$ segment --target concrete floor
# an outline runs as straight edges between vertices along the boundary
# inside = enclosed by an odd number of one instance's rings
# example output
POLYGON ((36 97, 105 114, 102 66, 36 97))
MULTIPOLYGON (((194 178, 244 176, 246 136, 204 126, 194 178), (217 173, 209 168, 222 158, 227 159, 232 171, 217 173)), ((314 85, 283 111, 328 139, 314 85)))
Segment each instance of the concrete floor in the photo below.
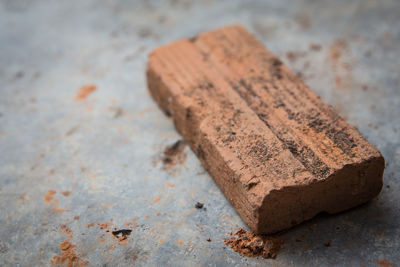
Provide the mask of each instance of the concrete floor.
POLYGON ((400 141, 400 2, 395 0, 323 1, 206 1, 56 1, 0 0, 0 266, 49 266, 56 255, 63 256, 59 247, 65 240, 75 245, 68 250, 78 257, 75 262, 92 266, 196 266, 200 265, 221 266, 392 266, 387 264, 400 264, 400 209, 399 205, 400 141), (244 258, 224 245, 223 240, 244 224, 191 151, 185 148, 186 162, 165 169, 160 157, 165 147, 181 138, 170 121, 160 110, 148 94, 145 81, 146 57, 152 49, 173 40, 232 23, 242 23, 288 65, 304 77, 307 84, 351 123, 355 125, 383 154, 387 162, 383 189, 380 195, 370 203, 338 215, 322 215, 283 234, 285 245, 275 260, 244 258), (84 100, 75 101, 77 89, 86 84, 95 84, 98 88, 84 100), (133 229, 127 240, 119 242, 107 230, 120 229, 133 229), (206 211, 193 208, 197 200, 205 203, 206 211), (323 246, 326 241, 332 242, 330 247, 323 246))

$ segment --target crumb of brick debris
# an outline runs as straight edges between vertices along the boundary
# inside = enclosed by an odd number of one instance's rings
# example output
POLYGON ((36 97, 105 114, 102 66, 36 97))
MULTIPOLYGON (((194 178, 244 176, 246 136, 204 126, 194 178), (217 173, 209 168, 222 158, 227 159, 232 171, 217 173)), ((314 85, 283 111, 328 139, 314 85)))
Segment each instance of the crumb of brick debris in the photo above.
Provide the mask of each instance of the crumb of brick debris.
POLYGON ((186 145, 185 141, 181 140, 177 140, 174 144, 166 147, 164 151, 162 160, 164 164, 164 166, 171 166, 175 165, 179 163, 183 163, 186 159, 186 155, 183 153, 186 145))
POLYGON ((283 239, 276 236, 257 235, 251 232, 247 232, 245 229, 240 229, 233 234, 231 234, 237 237, 232 237, 224 241, 225 244, 229 245, 232 249, 240 254, 240 255, 250 257, 257 257, 270 258, 274 259, 279 251, 283 244, 283 239))

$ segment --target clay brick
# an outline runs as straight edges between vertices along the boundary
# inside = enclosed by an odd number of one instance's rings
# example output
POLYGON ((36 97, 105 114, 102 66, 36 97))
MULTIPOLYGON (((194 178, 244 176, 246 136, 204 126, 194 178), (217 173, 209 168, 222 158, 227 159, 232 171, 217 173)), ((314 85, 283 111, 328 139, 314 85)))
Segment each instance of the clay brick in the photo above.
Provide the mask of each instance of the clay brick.
POLYGON ((271 233, 288 228, 311 218, 321 212, 336 213, 367 202, 381 191, 384 166, 384 159, 378 150, 361 136, 356 128, 347 123, 329 106, 323 103, 319 97, 305 86, 303 82, 253 36, 241 26, 229 26, 198 35, 194 38, 180 40, 155 49, 148 57, 147 80, 150 93, 166 114, 171 116, 177 129, 184 137, 192 149, 245 222, 255 231, 261 233, 271 233))

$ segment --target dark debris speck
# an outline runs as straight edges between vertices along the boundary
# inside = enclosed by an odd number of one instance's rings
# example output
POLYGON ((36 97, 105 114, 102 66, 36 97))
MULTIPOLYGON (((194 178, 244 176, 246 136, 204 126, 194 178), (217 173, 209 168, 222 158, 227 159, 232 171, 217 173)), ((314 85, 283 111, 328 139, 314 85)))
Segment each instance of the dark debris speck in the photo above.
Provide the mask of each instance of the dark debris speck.
POLYGON ((199 202, 198 201, 195 205, 195 208, 200 209, 202 209, 204 205, 203 203, 199 202))
POLYGON ((118 230, 112 231, 112 234, 117 237, 120 236, 121 236, 125 237, 130 235, 132 231, 131 229, 122 229, 118 230))

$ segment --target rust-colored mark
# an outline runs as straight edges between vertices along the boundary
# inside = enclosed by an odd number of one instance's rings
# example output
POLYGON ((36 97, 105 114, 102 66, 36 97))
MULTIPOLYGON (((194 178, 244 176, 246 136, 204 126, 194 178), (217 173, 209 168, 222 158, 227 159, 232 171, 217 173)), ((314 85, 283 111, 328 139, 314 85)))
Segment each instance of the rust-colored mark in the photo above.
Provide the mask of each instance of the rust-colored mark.
POLYGON ((61 229, 63 232, 71 237, 72 237, 72 232, 69 228, 68 226, 64 225, 63 226, 62 224, 61 229))
POLYGON ((55 193, 56 195, 56 190, 48 190, 47 194, 45 195, 44 200, 45 202, 49 202, 53 200, 53 197, 55 193))
POLYGON ((56 172, 55 171, 54 169, 50 169, 49 172, 50 175, 52 175, 56 172))
POLYGON ((155 197, 152 203, 153 204, 158 203, 156 202, 160 201, 161 198, 157 196, 158 197, 155 197))
POLYGON ((330 57, 335 63, 348 49, 347 43, 344 40, 338 39, 330 46, 330 57))
POLYGON ((88 225, 87 223, 87 228, 93 227, 94 225, 94 223, 89 223, 88 225))
POLYGON ((112 225, 112 223, 106 223, 108 222, 104 223, 98 223, 98 224, 100 227, 100 229, 106 229, 106 230, 110 228, 112 225))
POLYGON ((163 239, 159 239, 159 244, 161 244, 165 241, 163 239))
POLYGON ((76 266, 85 266, 89 263, 88 261, 84 261, 80 259, 80 255, 75 252, 75 250, 76 246, 70 242, 72 238, 72 231, 65 225, 61 225, 61 229, 64 233, 68 235, 68 238, 62 242, 59 246, 61 253, 58 255, 53 256, 53 257, 50 262, 50 264, 57 265, 64 265, 69 267, 76 266))
POLYGON ((70 196, 71 192, 69 191, 64 191, 63 190, 62 195, 66 197, 70 196))
POLYGON ((174 187, 174 183, 167 183, 167 186, 172 187, 174 187))
POLYGON ((88 95, 94 92, 97 88, 97 86, 93 84, 87 84, 78 89, 78 91, 75 100, 81 100, 85 99, 88 95))
POLYGON ((58 213, 63 212, 69 211, 70 210, 62 209, 58 208, 58 206, 59 200, 55 199, 54 198, 55 193, 56 195, 56 190, 48 190, 48 191, 45 196, 44 199, 45 202, 51 202, 53 207, 53 210, 58 213))
POLYGON ((75 246, 70 243, 71 242, 65 241, 61 243, 59 247, 61 250, 68 250, 66 249, 73 247, 71 246, 75 246))
POLYGON ((110 245, 109 248, 109 250, 114 250, 115 248, 115 246, 114 245, 110 245))
POLYGON ((60 213, 69 211, 70 210, 58 208, 58 206, 59 200, 55 199, 53 201, 53 209, 56 213, 60 213))
POLYGON ((178 245, 182 245, 183 243, 184 242, 180 240, 176 243, 178 243, 178 245))
POLYGON ((74 216, 73 220, 74 219, 75 220, 79 220, 80 217, 78 216, 74 216))
POLYGON ((389 267, 396 266, 394 263, 384 259, 382 260, 377 260, 377 264, 382 267, 389 267))

